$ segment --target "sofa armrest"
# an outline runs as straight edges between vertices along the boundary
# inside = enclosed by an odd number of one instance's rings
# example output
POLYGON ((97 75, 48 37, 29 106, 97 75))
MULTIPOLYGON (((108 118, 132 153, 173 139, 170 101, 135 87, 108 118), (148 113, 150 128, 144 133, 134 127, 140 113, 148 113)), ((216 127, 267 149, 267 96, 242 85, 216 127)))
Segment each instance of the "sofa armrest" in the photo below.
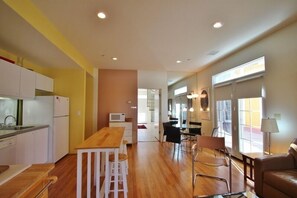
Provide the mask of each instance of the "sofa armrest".
POLYGON ((270 155, 264 156, 260 158, 255 158, 254 164, 255 166, 254 170, 255 182, 254 180, 255 187, 255 191, 258 196, 263 197, 263 183, 264 177, 263 179, 264 173, 265 171, 274 170, 279 170, 294 169, 294 159, 292 155, 288 154, 283 154, 281 155, 270 155))

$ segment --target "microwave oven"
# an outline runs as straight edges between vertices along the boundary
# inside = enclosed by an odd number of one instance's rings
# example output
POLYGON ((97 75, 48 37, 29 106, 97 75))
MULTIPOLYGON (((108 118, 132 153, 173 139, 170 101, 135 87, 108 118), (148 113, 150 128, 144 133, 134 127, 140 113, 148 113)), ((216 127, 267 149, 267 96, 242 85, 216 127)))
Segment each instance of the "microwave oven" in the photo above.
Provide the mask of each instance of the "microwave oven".
POLYGON ((109 121, 112 122, 125 122, 125 113, 110 113, 109 116, 109 121))

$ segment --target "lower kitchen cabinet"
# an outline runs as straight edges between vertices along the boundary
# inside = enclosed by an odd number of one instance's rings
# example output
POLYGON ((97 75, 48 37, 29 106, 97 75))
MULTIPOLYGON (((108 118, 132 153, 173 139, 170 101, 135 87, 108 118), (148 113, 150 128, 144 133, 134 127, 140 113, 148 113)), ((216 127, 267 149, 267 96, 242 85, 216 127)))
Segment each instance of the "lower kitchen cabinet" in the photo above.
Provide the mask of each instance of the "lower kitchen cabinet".
POLYGON ((132 144, 132 122, 110 122, 109 125, 109 127, 123 127, 125 128, 124 133, 124 137, 122 138, 128 142, 128 144, 132 144))
POLYGON ((46 163, 48 160, 48 128, 44 128, 36 130, 20 134, 16 136, 16 163, 21 164, 35 164, 46 163))

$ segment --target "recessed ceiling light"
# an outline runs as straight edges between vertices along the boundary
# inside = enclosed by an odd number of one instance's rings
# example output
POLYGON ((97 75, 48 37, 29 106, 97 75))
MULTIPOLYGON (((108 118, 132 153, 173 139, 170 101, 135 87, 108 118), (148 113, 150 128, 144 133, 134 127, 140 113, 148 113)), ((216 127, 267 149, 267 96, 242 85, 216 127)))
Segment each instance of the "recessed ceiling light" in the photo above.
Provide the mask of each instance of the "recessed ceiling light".
POLYGON ((113 57, 112 60, 116 61, 118 59, 115 57, 113 57))
POLYGON ((183 61, 177 60, 176 63, 178 63, 178 64, 182 62, 183 61))
POLYGON ((213 25, 214 28, 218 29, 222 27, 223 25, 223 23, 221 22, 215 22, 213 25))
POLYGON ((100 12, 96 15, 101 19, 105 19, 106 18, 106 14, 104 12, 100 12))

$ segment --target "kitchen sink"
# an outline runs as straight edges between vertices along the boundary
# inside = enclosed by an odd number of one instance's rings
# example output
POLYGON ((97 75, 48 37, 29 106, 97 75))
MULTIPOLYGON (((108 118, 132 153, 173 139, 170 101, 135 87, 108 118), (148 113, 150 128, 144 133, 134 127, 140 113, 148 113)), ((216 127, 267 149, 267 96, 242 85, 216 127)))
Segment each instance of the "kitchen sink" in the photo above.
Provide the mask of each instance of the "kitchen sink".
POLYGON ((0 130, 21 130, 35 127, 33 126, 2 126, 1 125, 0 130))

